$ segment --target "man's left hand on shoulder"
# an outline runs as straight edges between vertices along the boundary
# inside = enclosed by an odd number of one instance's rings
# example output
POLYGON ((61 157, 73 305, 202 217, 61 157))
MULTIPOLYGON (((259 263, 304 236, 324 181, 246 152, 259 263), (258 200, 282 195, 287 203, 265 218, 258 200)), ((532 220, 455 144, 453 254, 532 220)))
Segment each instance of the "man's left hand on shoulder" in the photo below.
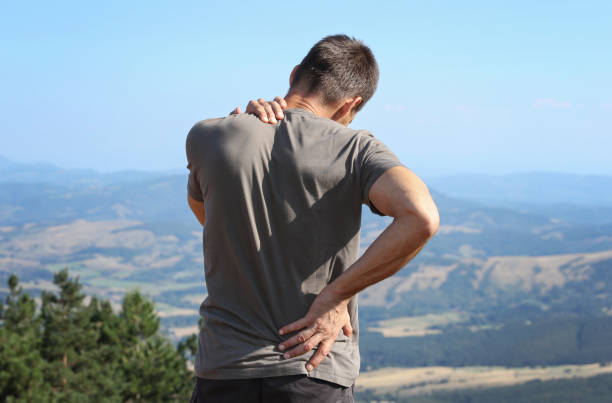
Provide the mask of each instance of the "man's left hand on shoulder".
MULTIPOLYGON (((287 108, 287 103, 283 97, 277 96, 271 101, 267 101, 262 98, 249 101, 245 111, 248 114, 252 114, 258 117, 264 123, 276 124, 280 120, 284 118, 283 110, 287 108)), ((229 115, 241 114, 242 110, 238 105, 229 115)))

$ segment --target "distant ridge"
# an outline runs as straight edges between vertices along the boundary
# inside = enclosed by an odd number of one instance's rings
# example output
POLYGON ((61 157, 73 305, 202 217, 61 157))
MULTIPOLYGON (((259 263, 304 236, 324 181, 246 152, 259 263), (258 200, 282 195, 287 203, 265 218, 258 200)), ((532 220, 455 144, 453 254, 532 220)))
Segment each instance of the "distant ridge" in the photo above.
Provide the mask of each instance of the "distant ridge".
MULTIPOLYGON (((106 173, 85 169, 65 169, 52 164, 40 163, 34 164, 15 162, 0 155, 0 189, 4 194, 0 198, 5 208, 5 214, 0 213, 0 218, 16 219, 21 213, 13 211, 21 205, 29 205, 42 195, 46 195, 45 207, 40 209, 50 217, 49 204, 56 206, 52 210, 64 217, 82 217, 82 207, 88 205, 96 213, 85 215, 91 219, 112 219, 116 214, 108 212, 109 207, 140 199, 138 206, 132 205, 129 210, 137 213, 135 218, 140 219, 153 212, 156 217, 162 210, 168 211, 184 204, 184 191, 188 172, 185 168, 163 171, 145 171, 131 170, 106 173), (150 188, 156 183, 162 187, 171 186, 177 194, 162 193, 161 199, 159 189, 150 188), (75 204, 69 214, 66 210, 70 204, 75 204), (138 190, 145 193, 139 196, 133 196, 138 190), (146 202, 155 199, 156 203, 146 202)), ((443 210, 456 212, 487 207, 510 209, 524 215, 557 218, 571 222, 591 225, 595 223, 603 224, 612 222, 612 176, 598 175, 584 175, 548 172, 527 172, 503 175, 471 174, 424 178, 436 201, 443 210)), ((507 222, 515 221, 518 225, 522 220, 498 210, 494 215, 507 217, 507 222)), ((180 216, 191 219, 190 212, 184 211, 180 216)))
POLYGON ((472 174, 462 174, 427 178, 426 183, 432 187, 450 196, 471 200, 487 204, 510 207, 517 207, 538 204, 601 206, 612 207, 612 176, 602 175, 588 175, 552 172, 535 171, 502 175, 472 174))
MULTIPOLYGON (((485 204, 514 208, 532 204, 607 206, 612 208, 612 175, 577 174, 541 171, 525 172, 500 175, 486 174, 465 174, 425 177, 424 180, 429 187, 448 196, 485 204)), ((187 170, 182 168, 162 171, 127 170, 104 173, 90 169, 67 169, 48 163, 26 163, 16 162, 0 154, 0 183, 42 183, 66 186, 89 184, 116 184, 154 179, 177 175, 187 175, 187 170)))
POLYGON ((154 171, 126 170, 106 173, 102 173, 91 169, 70 169, 62 168, 50 163, 23 163, 14 161, 0 155, 0 183, 40 183, 65 186, 94 185, 104 185, 121 183, 136 182, 174 175, 182 173, 187 174, 186 170, 183 171, 178 169, 165 171, 154 171))

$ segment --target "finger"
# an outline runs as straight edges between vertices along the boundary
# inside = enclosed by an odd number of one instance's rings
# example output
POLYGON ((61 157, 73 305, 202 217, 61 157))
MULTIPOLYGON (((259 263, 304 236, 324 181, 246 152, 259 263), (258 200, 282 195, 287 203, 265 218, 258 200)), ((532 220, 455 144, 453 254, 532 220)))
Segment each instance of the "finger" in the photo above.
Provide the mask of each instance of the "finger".
POLYGON ((287 104, 284 98, 279 96, 276 96, 274 99, 274 101, 278 103, 281 107, 282 109, 286 109, 287 108, 287 104))
POLYGON ((316 333, 311 337, 307 339, 307 340, 291 350, 288 351, 283 354, 283 358, 287 359, 295 357, 306 353, 310 351, 316 347, 321 341, 322 337, 321 333, 316 333))
POLYGON ((267 114, 264 107, 256 101, 254 100, 250 100, 248 104, 246 109, 246 113, 253 114, 259 118, 262 122, 267 123, 268 121, 267 114))
POLYGON ((261 98, 257 100, 259 104, 264 106, 269 122, 273 124, 277 123, 276 119, 275 114, 270 103, 261 98))
POLYGON ((242 112, 240 107, 238 105, 231 113, 230 111, 230 115, 241 114, 242 112))
POLYGON ((342 328, 344 335, 348 337, 352 335, 353 331, 353 329, 350 323, 348 323, 342 328))
POLYGON ((279 344, 278 348, 282 351, 286 350, 294 346, 305 342, 309 339, 315 334, 316 330, 313 326, 304 330, 285 341, 279 344))
POLYGON ((256 100, 250 100, 247 105, 246 109, 246 113, 254 114, 255 110, 259 105, 256 100))
POLYGON ((281 106, 277 101, 273 101, 271 104, 273 110, 276 118, 279 119, 283 119, 284 115, 282 111, 282 107, 281 106))
POLYGON ((259 102, 252 100, 248 103, 247 107, 246 112, 252 114, 256 115, 262 122, 267 123, 268 121, 268 117, 267 113, 265 109, 259 102))
POLYGON ((302 318, 297 320, 283 327, 278 331, 279 335, 283 335, 300 330, 308 326, 309 324, 309 320, 305 317, 302 318))
POLYGON ((306 365, 306 369, 310 372, 318 366, 328 354, 333 344, 333 341, 328 339, 321 342, 317 350, 313 355, 306 365))

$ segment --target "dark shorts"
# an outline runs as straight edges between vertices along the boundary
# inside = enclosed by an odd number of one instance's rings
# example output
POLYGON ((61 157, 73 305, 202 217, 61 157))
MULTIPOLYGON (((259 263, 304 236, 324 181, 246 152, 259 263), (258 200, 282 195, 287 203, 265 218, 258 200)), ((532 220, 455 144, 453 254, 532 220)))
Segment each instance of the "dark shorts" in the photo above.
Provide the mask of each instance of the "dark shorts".
POLYGON ((225 402, 238 403, 272 403, 276 402, 289 403, 305 403, 309 402, 326 403, 353 403, 353 387, 345 387, 329 382, 301 375, 247 379, 216 380, 196 378, 196 382, 190 403, 221 403, 225 402))

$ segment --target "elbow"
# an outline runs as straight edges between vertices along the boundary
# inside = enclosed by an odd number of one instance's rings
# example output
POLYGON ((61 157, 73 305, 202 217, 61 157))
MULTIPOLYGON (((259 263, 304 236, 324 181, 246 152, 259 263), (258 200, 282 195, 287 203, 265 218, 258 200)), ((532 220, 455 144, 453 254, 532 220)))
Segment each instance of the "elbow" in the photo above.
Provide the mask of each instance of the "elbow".
POLYGON ((430 240, 436 233, 439 227, 439 218, 437 214, 418 214, 413 213, 394 218, 396 219, 393 221, 403 228, 398 233, 406 246, 406 250, 412 251, 416 247, 422 246, 430 240))
POLYGON ((418 235, 418 237, 424 242, 426 242, 436 234, 439 228, 440 220, 438 210, 434 204, 427 209, 418 213, 413 213, 414 221, 413 220, 414 230, 418 235))
POLYGON ((425 224, 425 229, 428 239, 434 236, 437 232, 440 224, 440 220, 439 213, 435 205, 433 205, 430 213, 424 218, 425 224))
POLYGON ((437 233, 440 223, 439 213, 435 202, 429 197, 419 203, 407 204, 403 206, 396 206, 393 216, 403 228, 403 233, 408 243, 413 243, 424 244, 437 233))
POLYGON ((417 231, 423 241, 427 241, 431 238, 437 233, 439 226, 439 215, 427 215, 425 216, 421 216, 417 218, 417 231))
POLYGON ((429 222, 426 227, 426 231, 427 239, 429 239, 433 237, 437 232, 439 228, 439 218, 438 220, 429 222))

